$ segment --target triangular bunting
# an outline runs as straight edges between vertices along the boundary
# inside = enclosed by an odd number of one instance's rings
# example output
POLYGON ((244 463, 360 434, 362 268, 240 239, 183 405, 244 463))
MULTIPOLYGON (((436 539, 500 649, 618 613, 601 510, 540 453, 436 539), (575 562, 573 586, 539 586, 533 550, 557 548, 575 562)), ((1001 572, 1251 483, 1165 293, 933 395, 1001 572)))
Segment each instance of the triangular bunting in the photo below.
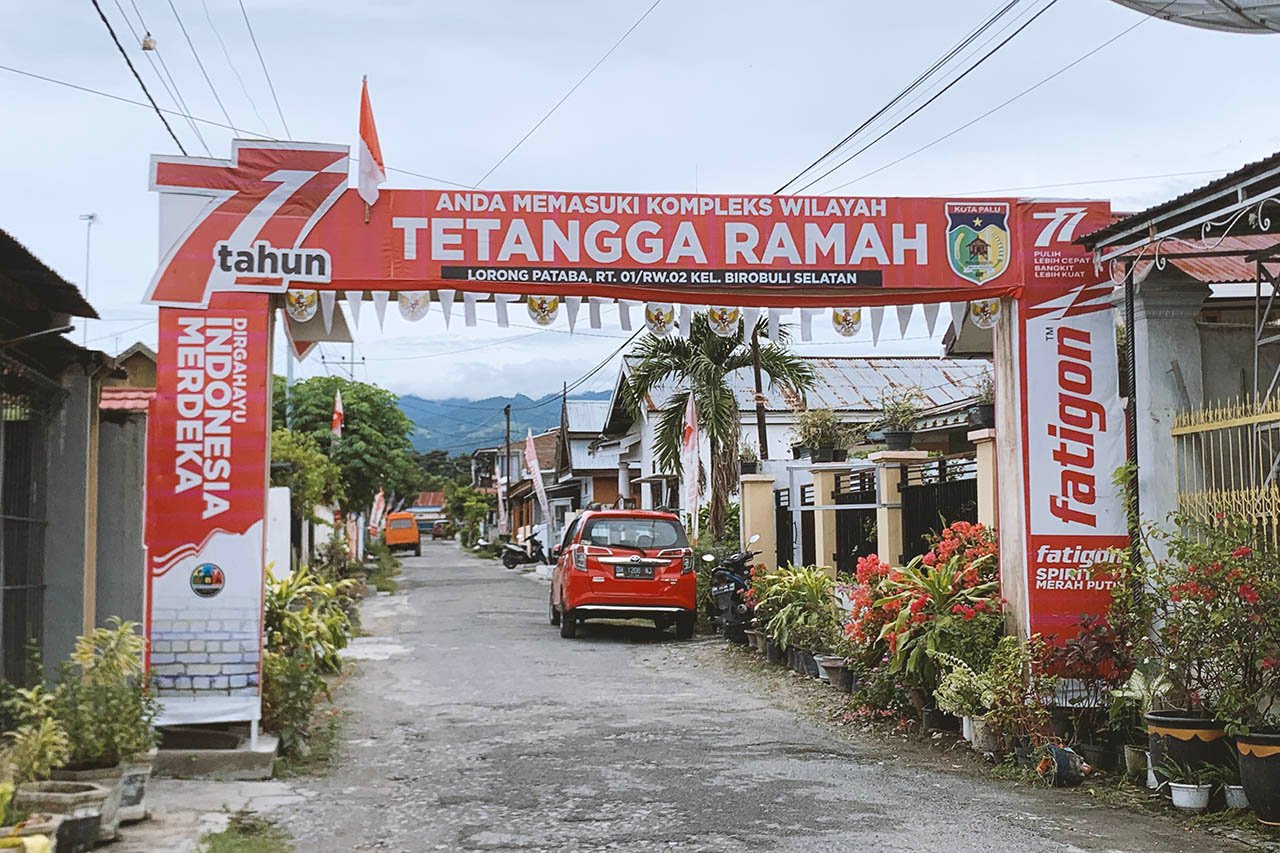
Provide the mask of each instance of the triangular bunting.
POLYGON ((905 338, 908 326, 914 309, 914 305, 900 305, 896 307, 900 338, 905 338))
POLYGON ((933 337, 940 306, 938 303, 927 303, 923 305, 924 315, 929 337, 933 337))
POLYGON ((476 305, 479 298, 486 297, 489 295, 487 294, 464 292, 463 296, 464 306, 464 324, 468 327, 474 327, 477 323, 477 318, 476 305))
POLYGON ((679 320, 677 333, 682 336, 687 338, 690 332, 694 310, 694 305, 683 304, 679 306, 679 320))
POLYGON ((776 341, 779 336, 782 316, 784 312, 789 312, 790 309, 769 308, 768 311, 768 337, 772 340, 776 341))
POLYGON ((358 327, 359 323, 359 317, 363 295, 362 291, 350 291, 345 291, 345 295, 354 325, 358 327))
POLYGON ((631 332, 632 328, 631 315, 630 310, 634 305, 639 304, 629 300, 618 300, 619 323, 622 330, 631 332))
POLYGON ((436 292, 442 308, 446 328, 450 327, 451 315, 456 293, 454 289, 443 289, 436 292))
POLYGON ((589 324, 592 329, 602 329, 602 319, 601 314, 602 306, 611 303, 613 300, 595 297, 591 297, 588 302, 589 314, 589 324))
POLYGON ((499 328, 509 328, 509 317, 508 306, 510 303, 518 300, 517 296, 513 294, 494 293, 496 323, 499 328))
POLYGON ((762 309, 755 307, 742 308, 742 318, 744 326, 744 336, 750 338, 753 331, 759 320, 762 309))
POLYGON ((575 328, 577 316, 582 303, 582 297, 576 296, 568 296, 564 298, 566 310, 566 315, 570 332, 572 334, 575 328))
POLYGON ((319 297, 323 322, 326 333, 331 332, 336 298, 336 293, 333 291, 319 291, 319 297))
POLYGON ((954 331, 954 335, 958 338, 962 331, 962 327, 966 312, 968 306, 966 302, 953 302, 949 304, 952 327, 954 331))
POLYGON ((800 308, 800 332, 801 340, 807 342, 812 340, 812 319, 815 313, 820 313, 823 309, 800 308))
POLYGON ((386 309, 390 296, 389 291, 373 291, 372 296, 375 308, 375 312, 379 325, 379 329, 382 330, 384 325, 386 309))
POLYGON ((871 328, 873 347, 877 345, 884 317, 884 307, 880 306, 874 306, 869 309, 871 321, 871 328))

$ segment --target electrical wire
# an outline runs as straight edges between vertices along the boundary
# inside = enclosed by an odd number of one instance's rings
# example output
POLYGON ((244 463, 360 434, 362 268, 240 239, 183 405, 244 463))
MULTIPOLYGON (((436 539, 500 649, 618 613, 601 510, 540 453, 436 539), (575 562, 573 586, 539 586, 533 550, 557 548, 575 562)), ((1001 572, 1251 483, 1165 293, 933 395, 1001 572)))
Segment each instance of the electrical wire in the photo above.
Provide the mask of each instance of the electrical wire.
POLYGON ((238 135, 241 131, 234 124, 227 111, 200 57, 175 5, 173 0, 167 0, 169 5, 197 64, 211 92, 227 123, 238 135))
POLYGON ((243 0, 239 0, 239 4, 251 41, 256 52, 270 91, 279 117, 285 132, 286 138, 291 138, 291 134, 284 116, 273 82, 258 44, 257 39, 243 0))
POLYGON ((214 34, 226 61, 251 107, 252 111, 260 124, 266 128, 267 123, 259 111, 243 79, 231 57, 229 52, 212 16, 208 6, 207 0, 201 0, 206 17, 210 27, 214 34))
MULTIPOLYGON (((166 79, 168 72, 157 45, 141 51, 172 101, 184 112, 188 111, 171 75, 166 79), (156 59, 161 60, 161 66, 157 68, 156 59), (162 67, 165 73, 161 73, 162 67)), ((138 34, 119 0, 113 0, 136 43, 141 44, 143 40, 138 34)), ((211 151, 193 120, 187 114, 184 118, 206 153, 211 155, 211 151)), ((138 13, 139 21, 144 31, 149 35, 140 13, 138 13)), ((138 12, 136 3, 131 1, 136 14, 138 12)))
POLYGON ((880 142, 926 108, 973 72, 1027 28, 1050 9, 1057 4, 1058 0, 1050 1, 994 47, 924 102, 871 141, 820 175, 810 180, 798 189, 796 193, 802 193, 807 189, 830 175, 880 142))
POLYGON ((119 40, 110 22, 106 16, 97 0, 90 0, 132 74, 146 96, 152 108, 183 155, 187 153, 185 148, 152 96, 148 89, 119 40))
POLYGON ((614 52, 627 38, 654 10, 662 1, 655 0, 645 11, 560 99, 552 106, 550 110, 503 155, 471 188, 477 188, 495 171, 559 109, 576 91, 614 52))
MULTIPOLYGON (((565 393, 575 390, 610 363, 645 329, 641 328, 637 330, 603 360, 586 373, 565 387, 565 393)), ((513 407, 512 411, 525 411, 540 408, 560 398, 550 397, 544 401, 523 407, 513 407)))
POLYGON ((884 171, 954 136, 1032 92, 1088 59, 1173 5, 1178 0, 1171 0, 1150 16, 1146 15, 1141 16, 1134 23, 1061 68, 976 117, 943 135, 876 169, 850 180, 822 191, 824 194, 831 193, 884 171))
POLYGON ((952 60, 957 54, 974 41, 1023 0, 1010 0, 1006 4, 991 15, 976 28, 970 31, 967 35, 914 80, 860 125, 789 180, 775 190, 773 194, 781 194, 790 186, 860 134, 919 87, 944 65, 952 60))

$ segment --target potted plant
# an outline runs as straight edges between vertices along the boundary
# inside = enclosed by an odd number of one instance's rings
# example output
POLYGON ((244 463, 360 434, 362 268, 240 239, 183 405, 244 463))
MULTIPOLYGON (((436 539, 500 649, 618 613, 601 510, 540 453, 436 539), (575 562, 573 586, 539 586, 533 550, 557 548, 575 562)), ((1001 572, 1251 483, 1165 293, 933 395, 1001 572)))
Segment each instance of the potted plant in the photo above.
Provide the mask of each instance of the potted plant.
POLYGON ((860 440, 861 432, 858 426, 845 423, 830 409, 807 409, 797 417, 795 432, 799 444, 809 449, 811 461, 816 463, 847 460, 848 448, 860 440))
POLYGON ((772 572, 773 579, 767 593, 758 603, 764 605, 766 613, 772 613, 765 630, 784 650, 794 653, 793 669, 816 677, 818 672, 812 649, 822 646, 826 638, 834 634, 839 624, 834 595, 834 582, 824 567, 810 566, 789 566, 772 572))
POLYGON ((976 387, 976 396, 974 404, 968 412, 970 426, 976 429, 986 429, 993 428, 995 424, 995 416, 994 379, 990 371, 983 374, 976 387))
POLYGON ((1174 806, 1185 811, 1199 812, 1207 809, 1214 786, 1212 781, 1213 772, 1209 767, 1178 763, 1167 759, 1156 769, 1168 782, 1174 806))
POLYGON ((100 841, 115 839, 122 805, 128 809, 126 817, 141 818, 145 813, 145 786, 150 774, 150 755, 158 740, 152 724, 158 708, 142 667, 145 644, 138 623, 114 618, 106 625, 78 638, 71 661, 62 666, 53 696, 53 713, 70 737, 71 752, 64 766, 53 771, 52 778, 59 781, 97 783, 111 791, 103 805, 100 841), (129 803, 124 802, 124 791, 129 790, 129 803))
POLYGON ((910 449, 916 421, 922 409, 925 396, 918 387, 910 386, 903 388, 887 388, 880 393, 880 406, 881 414, 880 425, 888 450, 905 450, 910 449))
POLYGON ((1226 766, 1206 768, 1205 777, 1207 781, 1221 788, 1224 795, 1225 804, 1228 809, 1237 810, 1247 809, 1249 805, 1247 794, 1240 780, 1238 763, 1226 766))
POLYGON ((981 751, 992 751, 984 733, 983 749, 976 744, 975 722, 980 722, 988 709, 982 704, 983 678, 964 659, 945 653, 933 652, 936 661, 950 668, 941 679, 934 695, 938 709, 962 719, 962 736, 981 751))
POLYGON ((739 447, 740 474, 747 475, 758 473, 759 458, 755 445, 749 442, 743 442, 739 447))
POLYGON ((1108 714, 1109 726, 1113 732, 1117 732, 1123 741, 1123 759, 1126 773, 1133 778, 1143 777, 1149 770, 1149 745, 1145 722, 1146 716, 1167 692, 1169 684, 1164 676, 1146 670, 1141 666, 1136 666, 1123 685, 1112 689, 1109 697, 1108 714))
POLYGON ((1043 656, 1043 641, 1038 638, 1026 641, 1007 635, 998 642, 983 680, 982 704, 989 709, 982 719, 984 729, 989 726, 997 736, 1011 743, 1020 765, 1027 767, 1034 766, 1037 754, 1045 743, 1052 739, 1052 724, 1048 704, 1057 687, 1057 679, 1039 670, 1034 664, 1043 656))
POLYGON ((42 685, 18 691, 12 708, 18 723, 15 730, 6 734, 6 748, 4 764, 12 775, 15 786, 6 810, 10 816, 20 812, 30 815, 62 815, 63 819, 56 829, 59 851, 82 851, 91 849, 98 841, 103 803, 111 793, 107 788, 91 783, 53 781, 48 778, 71 754, 71 744, 67 733, 53 714, 53 697, 42 685))
POLYGON ((46 850, 58 849, 59 832, 63 819, 62 815, 27 814, 11 805, 15 787, 11 778, 0 782, 0 849, 12 848, 22 850, 27 848, 23 840, 27 838, 38 845, 43 844, 46 850))

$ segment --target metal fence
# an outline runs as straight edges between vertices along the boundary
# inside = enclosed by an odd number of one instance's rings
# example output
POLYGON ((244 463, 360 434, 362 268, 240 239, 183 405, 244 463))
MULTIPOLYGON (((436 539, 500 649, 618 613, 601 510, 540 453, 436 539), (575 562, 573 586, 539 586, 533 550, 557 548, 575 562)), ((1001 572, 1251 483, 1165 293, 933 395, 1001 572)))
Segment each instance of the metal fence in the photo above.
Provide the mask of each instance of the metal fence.
POLYGON ((903 552, 899 559, 904 563, 928 550, 931 538, 936 535, 946 526, 957 521, 977 522, 977 467, 975 454, 958 454, 931 458, 919 463, 904 464, 899 487, 901 495, 903 526, 903 552))
POLYGON ((1219 516, 1252 520, 1261 543, 1280 547, 1280 397, 1272 397, 1262 402, 1246 401, 1212 405, 1179 414, 1171 431, 1176 445, 1175 458, 1179 513, 1190 520, 1204 524, 1213 524, 1219 516))
POLYGON ((834 503, 843 506, 858 507, 840 510, 835 513, 836 529, 836 543, 835 566, 839 574, 850 574, 855 571, 857 559, 877 552, 876 504, 877 500, 876 473, 873 468, 837 476, 834 503))
POLYGON ((776 566, 785 566, 794 561, 794 528, 791 507, 791 490, 787 488, 774 490, 775 508, 776 566))
MULTIPOLYGON (((802 565, 817 565, 815 518, 815 512, 811 510, 800 512, 801 560, 802 565)), ((801 499, 800 504, 802 508, 815 506, 815 491, 812 483, 801 487, 801 499)))

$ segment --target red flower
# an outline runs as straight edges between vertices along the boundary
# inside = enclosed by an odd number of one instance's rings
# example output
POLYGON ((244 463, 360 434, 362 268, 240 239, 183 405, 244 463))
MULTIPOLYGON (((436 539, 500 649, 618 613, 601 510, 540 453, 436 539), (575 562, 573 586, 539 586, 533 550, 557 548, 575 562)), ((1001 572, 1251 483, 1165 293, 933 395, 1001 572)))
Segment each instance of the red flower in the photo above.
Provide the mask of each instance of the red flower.
POLYGON ((918 614, 930 601, 930 597, 927 595, 923 595, 910 602, 909 609, 912 614, 918 614))
POLYGON ((1261 668, 1265 671, 1270 671, 1280 665, 1280 661, 1273 657, 1267 656, 1261 663, 1261 668))
POLYGON ((936 555, 931 551, 923 556, 921 562, 926 566, 931 567, 935 566, 937 559, 936 555))
POLYGON ((1238 558, 1247 557, 1252 553, 1252 549, 1246 545, 1241 545, 1232 551, 1232 556, 1238 558))
POLYGON ((952 607, 950 612, 954 614, 961 614, 965 609, 965 605, 958 603, 952 607))
POLYGON ((1238 592, 1241 599, 1247 603, 1252 605, 1258 603, 1260 597, 1257 591, 1251 586, 1247 584, 1243 584, 1239 586, 1238 592))

